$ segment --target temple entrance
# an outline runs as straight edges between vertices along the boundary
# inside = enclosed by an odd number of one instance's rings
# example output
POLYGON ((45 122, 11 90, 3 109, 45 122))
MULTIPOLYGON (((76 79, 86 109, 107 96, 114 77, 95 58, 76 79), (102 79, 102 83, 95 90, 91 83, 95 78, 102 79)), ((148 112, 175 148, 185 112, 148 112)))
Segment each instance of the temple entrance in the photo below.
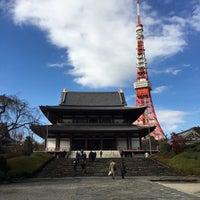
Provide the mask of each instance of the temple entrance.
POLYGON ((116 150, 117 149, 116 145, 116 141, 113 139, 104 139, 103 142, 103 150, 116 150))
POLYGON ((72 139, 71 144, 71 149, 72 151, 76 150, 80 151, 81 149, 86 150, 117 150, 117 144, 115 139, 72 139))
POLYGON ((73 139, 71 145, 71 150, 79 150, 84 149, 85 151, 85 140, 83 139, 73 139))
POLYGON ((87 150, 100 150, 101 148, 101 143, 100 139, 88 139, 87 148, 87 150))

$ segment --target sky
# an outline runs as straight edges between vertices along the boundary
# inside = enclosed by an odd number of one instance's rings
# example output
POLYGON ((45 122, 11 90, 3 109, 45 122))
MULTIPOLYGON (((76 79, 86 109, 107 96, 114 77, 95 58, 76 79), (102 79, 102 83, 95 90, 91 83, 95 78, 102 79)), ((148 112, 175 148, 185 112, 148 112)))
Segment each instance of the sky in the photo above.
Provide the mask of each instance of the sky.
MULTIPOLYGON (((0 94, 15 95, 29 103, 30 107, 38 107, 42 105, 58 105, 63 87, 71 91, 117 91, 120 87, 124 91, 128 106, 135 106, 135 90, 132 85, 136 80, 136 35, 135 30, 137 17, 135 0, 46 0, 0 0, 0 94)), ((169 135, 173 132, 179 132, 200 125, 200 52, 200 0, 140 0, 140 13, 144 31, 144 43, 149 79, 152 84, 152 89, 151 93, 154 107, 158 120, 165 134, 169 135)))

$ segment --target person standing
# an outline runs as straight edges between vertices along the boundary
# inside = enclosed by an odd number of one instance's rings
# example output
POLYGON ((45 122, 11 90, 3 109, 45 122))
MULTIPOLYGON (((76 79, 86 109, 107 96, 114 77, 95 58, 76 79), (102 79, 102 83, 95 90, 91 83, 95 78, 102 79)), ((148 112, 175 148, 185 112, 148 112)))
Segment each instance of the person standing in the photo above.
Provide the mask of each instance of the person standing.
POLYGON ((147 151, 144 155, 145 158, 148 158, 149 156, 148 152, 147 151))
POLYGON ((85 173, 86 175, 86 159, 81 159, 80 162, 81 167, 82 171, 83 176, 85 173))
POLYGON ((124 153, 122 149, 120 153, 121 158, 125 157, 124 156, 124 153))
POLYGON ((122 162, 120 167, 120 171, 121 173, 122 179, 124 179, 126 172, 126 167, 123 161, 122 162))
POLYGON ((113 179, 115 179, 116 167, 116 163, 112 160, 109 165, 109 172, 111 172, 112 178, 113 179))
POLYGON ((100 150, 100 158, 102 158, 102 154, 103 154, 102 150, 100 150))

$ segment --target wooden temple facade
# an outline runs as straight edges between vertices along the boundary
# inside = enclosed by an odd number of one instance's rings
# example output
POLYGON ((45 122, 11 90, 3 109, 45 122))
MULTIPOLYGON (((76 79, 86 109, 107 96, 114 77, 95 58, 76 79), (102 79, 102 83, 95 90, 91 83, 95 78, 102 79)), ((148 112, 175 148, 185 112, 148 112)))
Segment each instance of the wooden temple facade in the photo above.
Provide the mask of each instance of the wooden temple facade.
POLYGON ((32 126, 31 128, 34 132, 45 140, 45 146, 47 151, 76 151, 81 149, 86 150, 122 150, 140 149, 141 145, 141 139, 152 132, 156 127, 144 126, 139 126, 133 124, 145 110, 147 107, 132 107, 127 105, 123 91, 121 90, 114 92, 74 92, 64 89, 61 95, 60 105, 56 106, 39 106, 42 112, 50 122, 50 125, 46 125, 32 126))

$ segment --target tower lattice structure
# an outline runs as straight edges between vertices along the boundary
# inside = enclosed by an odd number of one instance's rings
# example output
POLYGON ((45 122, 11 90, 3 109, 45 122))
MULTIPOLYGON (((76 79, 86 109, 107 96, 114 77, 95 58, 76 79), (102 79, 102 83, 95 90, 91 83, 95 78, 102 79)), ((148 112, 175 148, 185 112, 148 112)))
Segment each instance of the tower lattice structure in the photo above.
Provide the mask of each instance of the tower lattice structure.
POLYGON ((137 8, 137 15, 136 36, 136 82, 134 83, 134 87, 136 91, 136 106, 145 106, 147 107, 145 111, 138 119, 135 123, 138 125, 141 125, 156 126, 155 131, 151 132, 151 136, 152 136, 156 139, 161 139, 165 137, 164 133, 157 119, 153 104, 151 95, 151 91, 152 87, 148 77, 148 74, 146 64, 147 64, 145 54, 144 43, 143 38, 144 40, 143 31, 143 25, 141 24, 140 15, 140 9, 139 0, 136 0, 137 8))

